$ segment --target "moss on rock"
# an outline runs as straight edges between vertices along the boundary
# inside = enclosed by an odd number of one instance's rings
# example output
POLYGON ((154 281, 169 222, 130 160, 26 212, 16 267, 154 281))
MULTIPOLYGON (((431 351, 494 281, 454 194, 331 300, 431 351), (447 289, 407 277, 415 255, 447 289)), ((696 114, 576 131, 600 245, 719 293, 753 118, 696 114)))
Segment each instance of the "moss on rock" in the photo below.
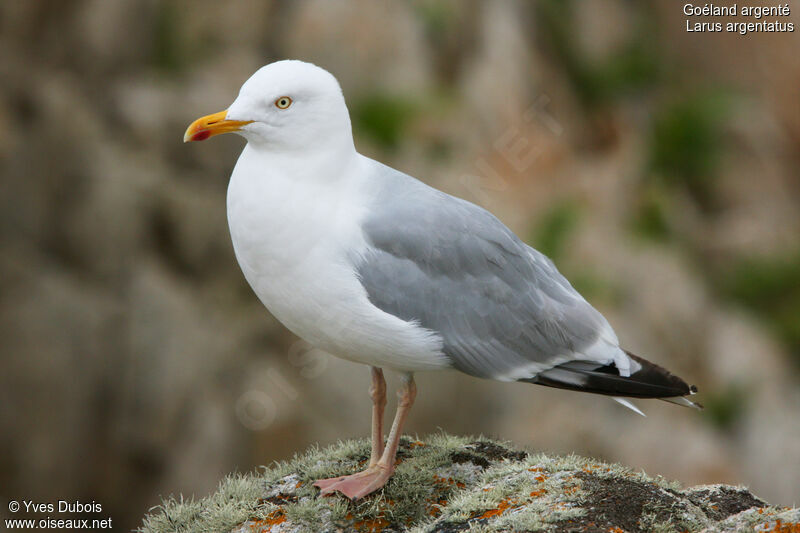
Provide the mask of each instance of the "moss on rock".
POLYGON ((144 519, 141 533, 182 532, 323 532, 346 531, 385 532, 528 531, 645 532, 800 531, 800 509, 772 508, 742 487, 711 485, 682 490, 678 484, 626 468, 573 455, 561 457, 515 450, 507 444, 483 438, 455 437, 439 433, 421 441, 403 437, 396 473, 384 489, 356 503, 339 496, 321 498, 312 484, 315 479, 351 473, 363 468, 368 461, 369 442, 349 441, 324 449, 315 448, 287 462, 277 464, 258 473, 228 476, 213 495, 199 501, 169 498, 144 519))

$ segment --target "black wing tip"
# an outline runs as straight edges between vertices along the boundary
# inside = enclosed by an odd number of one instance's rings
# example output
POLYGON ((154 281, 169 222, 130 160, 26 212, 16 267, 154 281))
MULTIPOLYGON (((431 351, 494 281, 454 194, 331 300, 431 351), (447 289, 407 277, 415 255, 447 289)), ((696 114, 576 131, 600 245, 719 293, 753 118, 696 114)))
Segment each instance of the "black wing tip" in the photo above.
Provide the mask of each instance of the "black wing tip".
POLYGON ((679 396, 686 396, 696 394, 698 389, 695 385, 689 385, 681 378, 664 368, 626 350, 625 353, 632 359, 641 365, 641 369, 629 377, 632 379, 638 379, 651 384, 670 387, 674 392, 668 396, 674 397, 679 396))
POLYGON ((690 401, 684 397, 697 393, 697 386, 689 385, 682 379, 659 366, 631 353, 626 351, 629 356, 640 365, 640 369, 627 377, 621 376, 614 364, 604 365, 587 361, 573 361, 559 365, 528 379, 520 380, 545 386, 619 397, 663 399, 667 401, 672 398, 684 400, 670 402, 682 405, 701 408, 700 404, 690 401))

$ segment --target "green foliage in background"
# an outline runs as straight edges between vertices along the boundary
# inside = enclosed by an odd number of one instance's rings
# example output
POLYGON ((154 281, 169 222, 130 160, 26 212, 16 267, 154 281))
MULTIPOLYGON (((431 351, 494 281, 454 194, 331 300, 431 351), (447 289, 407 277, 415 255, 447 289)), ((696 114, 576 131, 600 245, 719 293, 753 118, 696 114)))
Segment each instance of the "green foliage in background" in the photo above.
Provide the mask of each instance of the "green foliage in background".
POLYGON ((601 278, 591 271, 573 267, 569 269, 568 278, 572 286, 586 299, 592 304, 596 305, 600 303, 616 307, 621 304, 623 297, 623 292, 621 288, 607 279, 601 278))
POLYGON ((631 228, 634 234, 644 239, 656 242, 668 242, 674 237, 669 220, 669 207, 670 199, 667 193, 658 187, 646 187, 641 196, 637 199, 635 211, 631 224, 631 228))
POLYGON ((568 243, 570 237, 574 234, 579 222, 581 211, 579 204, 572 200, 564 200, 552 206, 541 218, 532 233, 531 240, 535 248, 556 262, 562 258, 565 247, 568 243))
POLYGON ((655 34, 654 19, 647 4, 631 7, 639 11, 634 28, 624 44, 602 59, 590 60, 584 52, 577 47, 574 30, 577 25, 575 11, 577 3, 573 0, 544 0, 536 4, 539 31, 565 71, 577 95, 588 108, 597 108, 625 97, 632 93, 651 86, 660 78, 660 62, 655 34))
POLYGON ((667 187, 680 187, 687 191, 702 209, 709 210, 716 206, 713 189, 724 147, 723 130, 724 120, 730 109, 729 100, 726 94, 715 91, 681 97, 661 108, 652 121, 649 148, 649 160, 650 172, 667 187))
POLYGON ((719 288, 724 296, 743 305, 753 311, 790 349, 794 360, 800 369, 800 250, 782 256, 744 259, 732 267, 727 275, 723 276, 719 284, 719 288))
POLYGON ((182 13, 183 6, 175 0, 163 0, 153 5, 153 16, 150 22, 152 29, 152 38, 150 42, 151 64, 157 69, 160 74, 169 76, 181 74, 195 64, 200 63, 220 46, 218 36, 192 31, 187 25, 186 18, 182 13))
POLYGON ((730 384, 722 388, 705 390, 703 393, 703 416, 713 425, 719 429, 725 431, 733 431, 746 410, 747 404, 748 392, 745 387, 738 384, 730 384))
POLYGON ((600 301, 614 303, 618 302, 621 295, 619 289, 608 281, 600 278, 589 269, 570 264, 566 252, 571 239, 578 229, 583 209, 580 203, 573 199, 565 199, 551 207, 540 219, 531 232, 530 242, 532 246, 553 260, 561 272, 567 277, 574 288, 586 298, 596 303, 600 301))
POLYGON ((168 1, 157 4, 156 12, 153 45, 153 62, 155 66, 162 70, 170 72, 180 70, 185 62, 184 51, 180 37, 179 24, 179 11, 173 2, 168 1))
POLYGON ((416 14, 422 22, 427 34, 439 42, 435 43, 442 47, 444 37, 457 22, 457 12, 453 5, 439 0, 426 0, 414 2, 413 6, 416 14))
POLYGON ((414 100, 409 97, 381 92, 374 92, 354 99, 351 109, 351 115, 356 133, 364 136, 384 149, 396 149, 409 123, 420 111, 420 107, 414 100))

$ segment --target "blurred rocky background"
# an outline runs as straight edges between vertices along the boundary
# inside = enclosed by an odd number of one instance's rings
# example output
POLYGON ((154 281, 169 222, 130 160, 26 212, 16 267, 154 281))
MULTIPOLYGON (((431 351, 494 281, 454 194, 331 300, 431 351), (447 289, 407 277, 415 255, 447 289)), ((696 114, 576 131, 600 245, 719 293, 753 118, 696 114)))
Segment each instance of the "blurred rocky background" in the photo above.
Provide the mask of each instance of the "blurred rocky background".
POLYGON ((0 2, 0 498, 98 501, 121 529, 135 528, 144 512, 170 493, 206 496, 226 473, 284 459, 312 444, 369 434, 368 369, 309 350, 263 309, 239 272, 229 240, 225 210, 226 181, 244 141, 234 135, 183 146, 182 131, 195 117, 226 108, 253 70, 276 59, 295 58, 316 62, 338 76, 350 105, 358 149, 444 190, 489 208, 527 241, 549 255, 593 304, 606 314, 627 348, 665 366, 700 386, 703 413, 658 402, 639 402, 649 417, 644 419, 603 398, 519 384, 501 384, 448 373, 419 375, 419 396, 407 432, 481 433, 553 453, 577 452, 693 483, 743 483, 772 504, 798 504, 800 486, 800 34, 686 34, 682 3, 622 1, 329 1, 91 0, 57 2, 31 0, 0 2))

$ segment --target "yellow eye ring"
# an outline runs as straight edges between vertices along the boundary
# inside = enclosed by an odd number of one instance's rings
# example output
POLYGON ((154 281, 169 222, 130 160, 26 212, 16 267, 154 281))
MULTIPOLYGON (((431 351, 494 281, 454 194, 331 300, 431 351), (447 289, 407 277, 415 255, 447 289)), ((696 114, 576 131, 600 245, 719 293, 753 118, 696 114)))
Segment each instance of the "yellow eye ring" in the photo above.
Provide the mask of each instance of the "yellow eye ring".
POLYGON ((277 108, 282 109, 286 109, 292 104, 292 100, 290 97, 286 96, 282 96, 277 99, 274 103, 277 108))

